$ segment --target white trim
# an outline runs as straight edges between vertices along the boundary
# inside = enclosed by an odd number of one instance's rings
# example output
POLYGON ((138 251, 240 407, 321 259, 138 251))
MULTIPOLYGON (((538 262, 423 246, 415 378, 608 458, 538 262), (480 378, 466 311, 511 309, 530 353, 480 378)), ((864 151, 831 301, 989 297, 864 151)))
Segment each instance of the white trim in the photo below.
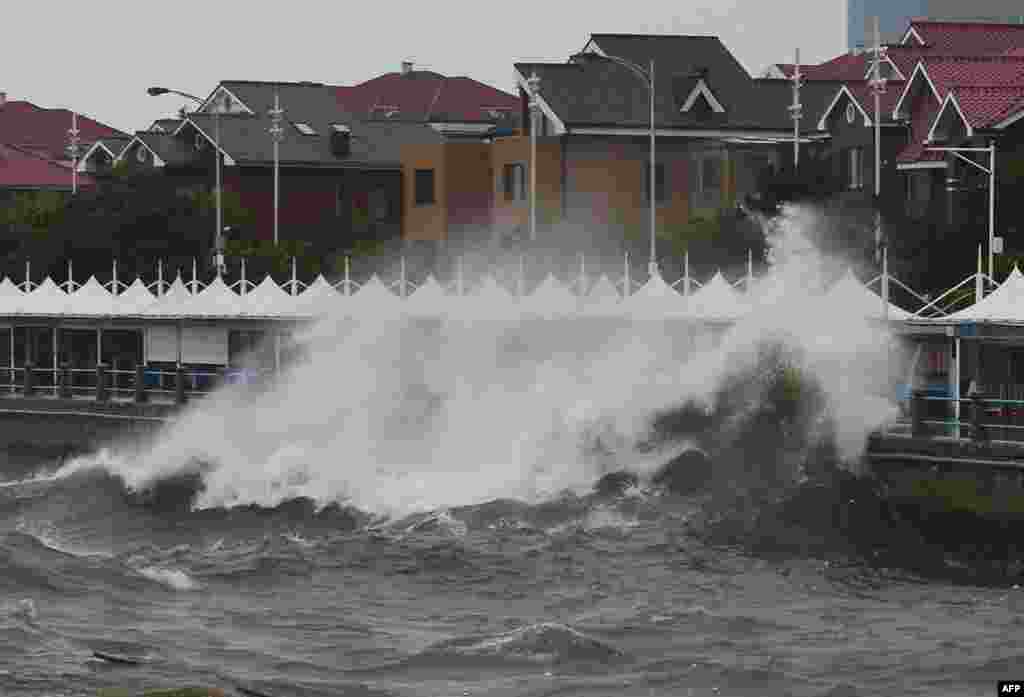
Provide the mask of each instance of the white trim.
MULTIPOLYGON (((541 94, 537 94, 537 99, 538 105, 543 113, 553 125, 553 130, 555 135, 562 135, 566 133, 566 129, 565 125, 550 106, 546 102, 541 94)), ((515 71, 517 85, 529 96, 529 90, 526 79, 516 68, 515 71)))
POLYGON ((943 161, 928 161, 924 162, 902 163, 897 163, 897 170, 908 170, 931 169, 946 169, 948 166, 947 162, 943 161))
POLYGON ((680 109, 681 112, 686 112, 690 110, 694 104, 698 96, 703 96, 706 101, 715 113, 724 113, 725 109, 710 91, 703 78, 701 78, 694 87, 680 109))
POLYGON ((581 53, 593 53, 599 55, 603 57, 607 57, 607 54, 603 51, 592 37, 587 41, 587 42, 581 51, 581 53))
POLYGON ((108 147, 99 140, 97 140, 91 145, 83 155, 79 158, 76 170, 81 173, 87 173, 86 164, 88 160, 97 148, 101 148, 111 156, 112 163, 117 161, 117 155, 111 151, 108 147))
POLYGON ((869 116, 845 84, 840 87, 832 101, 823 114, 817 125, 817 129, 823 131, 827 130, 826 121, 832 111, 838 103, 841 97, 845 94, 850 101, 854 103, 864 118, 864 126, 871 126, 872 122, 869 116))
POLYGON ((919 71, 923 74, 931 90, 937 101, 941 105, 943 100, 931 79, 928 75, 923 60, 919 59, 911 76, 907 81, 899 99, 893 109, 893 120, 899 119, 899 113, 901 105, 915 82, 915 78, 919 71))
POLYGON ((973 137, 973 130, 972 126, 965 116, 956 98, 953 90, 950 90, 942 104, 940 110, 934 119, 930 129, 926 137, 925 142, 930 144, 933 140, 935 131, 943 116, 949 103, 953 103, 955 108, 967 130, 967 137, 973 137))
MULTIPOLYGON (((885 54, 883 61, 884 62, 889 64, 900 81, 905 81, 906 78, 889 56, 885 54)), ((871 61, 863 79, 868 80, 872 77, 873 71, 873 61, 871 61)))
POLYGON ((114 162, 118 163, 124 160, 124 157, 132 147, 133 145, 138 144, 150 152, 153 158, 153 167, 161 167, 165 166, 165 162, 159 157, 160 156, 140 138, 136 135, 122 150, 120 154, 115 158, 114 162))
MULTIPOLYGON (((780 139, 784 141, 792 142, 793 135, 791 131, 768 130, 764 131, 745 130, 703 129, 656 129, 656 137, 664 137, 668 136, 681 137, 722 139, 735 138, 768 139, 780 139)), ((624 136, 633 137, 650 135, 650 128, 615 128, 589 127, 587 128, 572 128, 569 132, 573 135, 624 136)))
POLYGON ((1024 107, 1021 110, 991 127, 994 129, 999 130, 1004 129, 1024 118, 1024 107))
MULTIPOLYGON (((218 144, 203 131, 197 124, 192 121, 191 117, 187 117, 175 131, 173 135, 177 136, 186 125, 191 125, 198 132, 212 145, 217 148, 224 157, 224 162, 225 166, 234 166, 235 162, 231 156, 218 144)), ((215 118, 205 113, 204 116, 215 118)))
POLYGON ((490 131, 495 126, 490 123, 463 123, 441 122, 432 122, 428 124, 431 128, 440 133, 459 132, 478 134, 482 134, 490 131))
POLYGON ((253 110, 248 107, 245 103, 226 87, 220 83, 196 110, 202 113, 210 114, 214 113, 206 110, 217 94, 222 91, 228 95, 250 115, 254 115, 253 110))
POLYGON ((920 35, 914 28, 913 25, 910 25, 901 40, 900 45, 906 45, 908 40, 911 36, 916 39, 920 46, 924 46, 927 44, 920 35))

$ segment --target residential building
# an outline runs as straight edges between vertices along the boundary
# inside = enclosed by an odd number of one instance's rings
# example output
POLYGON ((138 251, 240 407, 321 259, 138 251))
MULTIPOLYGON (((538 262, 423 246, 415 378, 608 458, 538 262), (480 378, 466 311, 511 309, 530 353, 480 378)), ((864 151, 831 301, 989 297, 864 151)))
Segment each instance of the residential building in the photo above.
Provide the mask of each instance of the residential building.
MULTIPOLYGON (((792 99, 791 86, 782 80, 753 79, 716 36, 592 34, 580 53, 566 63, 515 63, 524 123, 528 123, 528 78, 538 76, 537 190, 538 224, 544 228, 555 222, 575 223, 616 233, 648 230, 650 222, 650 196, 655 196, 657 224, 663 230, 685 225, 696 215, 732 208, 738 200, 758 190, 758 175, 792 161, 793 125, 788 107, 792 99), (656 171, 653 187, 649 173, 649 89, 644 79, 606 56, 622 58, 645 70, 654 62, 655 81, 656 171)), ((491 161, 496 194, 495 219, 499 233, 524 235, 528 224, 529 128, 523 134, 496 138, 491 161)), ((832 91, 820 85, 807 87, 803 108, 818 112, 832 91)), ((803 140, 815 129, 812 119, 800 124, 803 140)))
POLYGON ((918 18, 944 22, 966 22, 1019 23, 1024 22, 1024 10, 1018 0, 974 0, 968 3, 961 0, 846 0, 847 51, 868 47, 873 43, 873 17, 878 17, 883 43, 897 43, 909 22, 918 18))
MULTIPOLYGON (((0 145, 5 146, 3 153, 3 171, 0 175, 3 183, 0 187, 9 192, 17 190, 55 190, 72 191, 72 159, 67 149, 70 143, 68 131, 73 125, 72 112, 66 109, 50 109, 40 107, 28 101, 8 100, 5 93, 0 92, 0 145)), ((126 134, 79 113, 76 118, 80 141, 78 157, 83 157, 98 140, 106 138, 125 138, 126 134)), ((88 187, 93 183, 91 178, 83 177, 79 179, 79 186, 88 187)))

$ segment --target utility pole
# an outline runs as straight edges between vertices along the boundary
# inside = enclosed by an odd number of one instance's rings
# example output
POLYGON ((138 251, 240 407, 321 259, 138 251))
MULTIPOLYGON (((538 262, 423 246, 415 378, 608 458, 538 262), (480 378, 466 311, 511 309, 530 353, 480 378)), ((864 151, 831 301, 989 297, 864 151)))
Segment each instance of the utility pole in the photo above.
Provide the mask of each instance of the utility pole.
MULTIPOLYGON (((874 44, 874 57, 872 79, 870 84, 874 100, 874 191, 875 219, 876 258, 882 242, 882 224, 880 208, 881 149, 881 132, 880 128, 881 114, 880 102, 882 94, 886 92, 886 82, 881 75, 881 62, 883 55, 880 37, 879 19, 876 15, 873 20, 874 44)), ((887 279, 883 278, 883 285, 887 285, 887 279)))
POLYGON ((789 108, 794 124, 793 147, 794 145, 794 175, 799 163, 800 123, 802 115, 802 106, 800 100, 800 91, 802 84, 802 77, 800 69, 800 52, 798 47, 795 51, 795 59, 794 72, 792 77, 793 87, 793 102, 789 108))
POLYGON ((72 194, 76 196, 78 187, 77 178, 77 174, 78 158, 80 150, 80 132, 77 126, 77 113, 72 110, 72 127, 68 131, 69 141, 68 152, 71 156, 73 165, 72 170, 72 194))
POLYGON ((534 72, 527 81, 529 94, 530 130, 530 162, 529 185, 529 235, 531 242, 536 242, 536 168, 537 116, 538 106, 537 95, 540 79, 534 72))
POLYGON ((274 107, 270 112, 272 120, 272 125, 269 130, 273 141, 274 175, 274 222, 273 237, 275 246, 279 243, 279 146, 283 136, 282 120, 283 112, 280 106, 279 95, 275 89, 275 100, 274 107))

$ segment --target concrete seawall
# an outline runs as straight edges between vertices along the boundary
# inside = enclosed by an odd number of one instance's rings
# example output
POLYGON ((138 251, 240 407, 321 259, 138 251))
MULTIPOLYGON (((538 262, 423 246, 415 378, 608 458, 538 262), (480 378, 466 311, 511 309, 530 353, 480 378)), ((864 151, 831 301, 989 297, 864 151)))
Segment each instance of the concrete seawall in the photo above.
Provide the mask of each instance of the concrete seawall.
POLYGON ((93 399, 0 398, 0 470, 9 477, 24 475, 50 464, 59 464, 69 457, 93 451, 112 444, 130 451, 143 445, 163 427, 174 420, 176 409, 173 405, 155 404, 139 405, 129 402, 96 403, 93 399))

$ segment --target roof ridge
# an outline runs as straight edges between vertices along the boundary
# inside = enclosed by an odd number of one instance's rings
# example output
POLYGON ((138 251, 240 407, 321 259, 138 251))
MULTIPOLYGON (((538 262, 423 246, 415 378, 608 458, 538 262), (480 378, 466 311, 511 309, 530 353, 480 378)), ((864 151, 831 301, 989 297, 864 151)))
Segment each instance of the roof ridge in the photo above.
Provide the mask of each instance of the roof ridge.
POLYGON ((601 36, 614 37, 645 38, 684 38, 711 39, 721 41, 717 35, 699 35, 677 34, 646 34, 624 33, 591 33, 590 37, 601 36))
POLYGON ((971 26, 990 27, 994 26, 1001 27, 1011 27, 1024 30, 1024 23, 1002 22, 996 22, 961 20, 946 20, 927 18, 913 18, 909 21, 911 25, 920 24, 945 25, 971 26))

